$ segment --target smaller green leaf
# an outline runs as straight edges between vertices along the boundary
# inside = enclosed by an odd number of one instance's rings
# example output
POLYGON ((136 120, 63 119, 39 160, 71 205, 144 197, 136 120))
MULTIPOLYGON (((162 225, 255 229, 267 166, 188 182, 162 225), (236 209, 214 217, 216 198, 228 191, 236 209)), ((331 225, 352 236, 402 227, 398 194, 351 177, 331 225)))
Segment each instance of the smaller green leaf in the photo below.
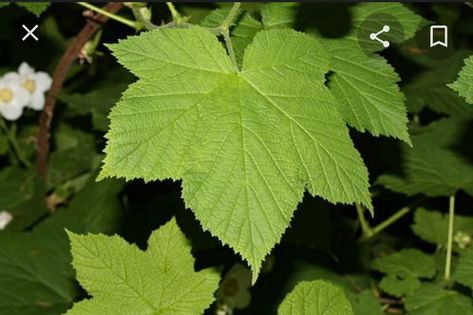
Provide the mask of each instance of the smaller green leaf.
POLYGON ((421 193, 433 197, 454 195, 459 189, 473 196, 473 166, 456 147, 460 145, 459 141, 470 134, 468 126, 471 122, 463 118, 457 117, 452 117, 434 122, 426 127, 420 128, 412 139, 413 147, 403 146, 402 151, 403 157, 402 176, 385 174, 379 177, 377 182, 390 190, 408 195, 413 195, 421 193))
POLYGON ((62 209, 49 218, 40 223, 30 232, 4 231, 0 235, 0 314, 43 315, 57 315, 65 311, 79 295, 80 291, 74 280, 74 271, 70 265, 71 259, 68 247, 67 236, 64 230, 65 227, 78 232, 101 232, 108 233, 116 229, 120 211, 120 205, 116 197, 122 186, 118 181, 108 181, 96 183, 92 180, 86 188, 74 198, 67 209, 62 209))
POLYGON ((107 117, 109 114, 112 107, 119 99, 127 87, 127 83, 120 83, 112 82, 111 84, 107 84, 100 86, 94 86, 94 89, 86 93, 82 93, 64 94, 59 98, 80 114, 92 114, 92 121, 94 128, 101 131, 105 131, 108 129, 109 121, 107 117))
POLYGON ((423 277, 430 278, 434 276, 436 272, 436 264, 435 260, 432 256, 428 255, 417 249, 405 249, 395 253, 375 259, 372 263, 372 268, 388 275, 402 277, 402 278, 417 277, 423 277))
POLYGON ((54 188, 68 180, 75 178, 80 175, 90 171, 99 165, 100 161, 100 155, 96 152, 95 145, 96 145, 94 136, 78 129, 74 129, 66 125, 61 125, 56 134, 56 142, 57 150, 51 154, 48 164, 48 173, 47 180, 48 188, 54 188))
POLYGON ((464 64, 465 55, 473 53, 470 51, 460 51, 446 60, 436 60, 424 71, 417 75, 408 83, 402 88, 407 100, 407 106, 410 112, 418 114, 425 106, 438 113, 445 114, 452 116, 473 116, 473 107, 468 104, 464 98, 460 96, 457 92, 448 87, 447 83, 454 81, 456 79, 461 68, 464 64))
POLYGON ((75 304, 67 314, 135 315, 156 314, 168 314, 177 315, 200 314, 207 308, 214 299, 213 294, 218 287, 219 275, 215 272, 209 269, 198 272, 194 272, 194 260, 190 252, 190 246, 174 219, 150 235, 147 251, 143 252, 134 245, 130 245, 118 236, 91 235, 81 236, 69 232, 72 247, 73 263, 80 283, 92 297, 75 304))
POLYGON ((50 3, 46 2, 16 2, 16 6, 17 5, 26 9, 38 17, 49 7, 50 3))
POLYGON ((375 296, 372 289, 365 289, 361 293, 355 294, 347 291, 347 297, 350 301, 352 305, 353 309, 355 315, 385 315, 382 309, 382 307, 378 300, 375 296))
POLYGON ((453 274, 453 279, 456 281, 473 289, 473 249, 469 249, 465 254, 460 257, 458 264, 453 274))
POLYGON ((383 277, 379 285, 382 290, 387 293, 391 295, 396 297, 400 297, 410 295, 416 290, 422 286, 422 283, 418 279, 414 277, 400 278, 393 276, 390 275, 383 277))
POLYGON ((456 291, 450 290, 446 290, 436 285, 428 284, 423 286, 412 295, 407 297, 405 301, 405 306, 409 315, 444 315, 448 314, 463 315, 469 315, 473 314, 473 306, 470 298, 462 295, 456 291))
POLYGON ((459 73, 458 78, 454 83, 447 85, 452 89, 459 93, 459 95, 465 98, 468 103, 473 104, 473 55, 465 60, 465 65, 459 73))
POLYGON ((13 219, 6 229, 22 230, 30 226, 42 216, 46 214, 48 210, 44 198, 45 194, 43 180, 38 177, 38 175, 30 170, 25 170, 15 167, 10 166, 5 168, 0 171, 0 211, 6 210, 13 215, 13 219))
MULTIPOLYGON (((427 242, 439 245, 446 246, 447 242, 448 220, 448 215, 437 211, 430 211, 424 208, 420 208, 416 210, 414 217, 414 223, 412 227, 413 232, 422 239, 427 242)), ((459 215, 455 215, 454 228, 454 236, 459 233, 463 233, 469 235, 473 235, 473 217, 459 215)))
POLYGON ((289 2, 271 2, 269 3, 265 3, 261 5, 261 12, 262 22, 265 29, 276 28, 288 28, 292 27, 296 19, 297 11, 298 4, 289 2))
POLYGON ((318 280, 307 282, 308 281, 301 282, 296 286, 292 292, 287 295, 278 310, 278 315, 298 315, 302 314, 309 315, 350 315, 354 314, 350 303, 347 299, 343 290, 340 288, 328 282, 318 280))

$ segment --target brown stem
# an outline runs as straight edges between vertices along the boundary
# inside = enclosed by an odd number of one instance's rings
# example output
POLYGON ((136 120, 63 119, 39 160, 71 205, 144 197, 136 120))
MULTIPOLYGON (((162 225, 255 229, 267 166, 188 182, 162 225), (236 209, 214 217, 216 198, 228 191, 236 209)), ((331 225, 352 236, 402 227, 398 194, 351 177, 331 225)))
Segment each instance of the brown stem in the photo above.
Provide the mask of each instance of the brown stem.
MULTIPOLYGON (((80 52, 83 47, 92 37, 97 31, 109 18, 99 14, 95 14, 94 16, 88 19, 85 25, 71 43, 66 51, 61 58, 53 74, 53 82, 51 88, 47 94, 45 106, 40 116, 39 123, 39 130, 37 134, 37 141, 36 145, 37 155, 37 166, 39 174, 46 179, 47 169, 47 164, 50 147, 49 140, 51 123, 57 96, 61 90, 68 71, 72 63, 77 59, 80 52)), ((115 13, 123 7, 123 4, 119 2, 109 2, 102 8, 110 13, 115 13)))

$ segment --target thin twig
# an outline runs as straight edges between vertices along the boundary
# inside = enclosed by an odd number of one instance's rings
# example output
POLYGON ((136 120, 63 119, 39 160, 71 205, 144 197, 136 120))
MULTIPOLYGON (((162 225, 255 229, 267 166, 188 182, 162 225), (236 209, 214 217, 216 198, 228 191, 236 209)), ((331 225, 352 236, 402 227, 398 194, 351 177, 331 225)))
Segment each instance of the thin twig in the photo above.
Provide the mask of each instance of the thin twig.
MULTIPOLYGON (((77 59, 80 52, 83 47, 92 37, 95 34, 102 24, 106 22, 109 18, 98 13, 93 19, 89 19, 86 24, 70 44, 67 50, 63 55, 57 66, 53 75, 53 82, 50 90, 47 95, 45 106, 40 116, 36 147, 37 151, 37 166, 39 174, 46 179, 47 169, 47 164, 50 146, 49 142, 51 122, 57 97, 61 90, 68 71, 73 61, 77 59)), ((108 2, 102 9, 111 13, 117 13, 124 5, 119 2, 108 2)))

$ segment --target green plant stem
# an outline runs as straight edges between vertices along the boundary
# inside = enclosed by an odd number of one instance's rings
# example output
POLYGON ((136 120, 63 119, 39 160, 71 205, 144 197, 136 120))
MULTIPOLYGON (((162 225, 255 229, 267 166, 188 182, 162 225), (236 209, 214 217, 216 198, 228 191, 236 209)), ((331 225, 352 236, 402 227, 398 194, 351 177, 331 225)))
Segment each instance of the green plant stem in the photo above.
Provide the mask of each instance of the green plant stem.
POLYGON ((230 10, 228 14, 220 26, 216 27, 217 28, 209 29, 217 35, 222 35, 224 39, 228 54, 234 66, 238 69, 238 66, 231 39, 230 33, 230 29, 239 11, 241 4, 240 2, 235 2, 230 10))
POLYGON ((138 31, 142 28, 141 24, 135 21, 130 20, 115 14, 111 13, 93 5, 85 2, 78 2, 76 3, 90 10, 98 13, 109 18, 128 26, 138 31))
POLYGON ((240 2, 235 2, 232 7, 229 13, 221 25, 222 28, 230 28, 230 27, 233 23, 240 8, 241 4, 240 2))
POLYGON ((452 254, 453 238, 454 222, 454 218, 455 212, 454 214, 455 206, 455 197, 454 195, 449 197, 449 212, 448 231, 447 250, 446 254, 445 271, 444 279, 449 282, 451 275, 451 264, 452 254))
POLYGON ((470 7, 471 8, 473 8, 473 3, 471 2, 465 2, 464 4, 470 7))
POLYGON ((31 168, 31 164, 28 160, 24 155, 18 143, 16 136, 16 128, 14 127, 10 129, 7 125, 3 118, 0 118, 0 127, 4 132, 19 161, 21 161, 27 168, 31 168))
POLYGON ((361 242, 368 240, 372 238, 378 234, 397 221, 411 211, 412 207, 404 207, 397 211, 392 215, 381 223, 374 227, 370 227, 366 221, 363 215, 363 208, 358 209, 359 205, 357 208, 358 214, 362 228, 363 233, 359 240, 361 242), (362 216, 360 218, 360 211, 362 216), (362 226, 365 225, 365 227, 362 226))
POLYGON ((229 30, 230 29, 226 28, 222 30, 222 33, 229 56, 236 69, 238 69, 238 65, 236 59, 236 58, 231 40, 229 30))
POLYGON ((408 213, 412 209, 409 207, 404 207, 399 210, 391 216, 373 228, 372 229, 372 236, 373 236, 379 233, 394 223, 408 213))
POLYGON ((158 26, 154 24, 150 21, 145 18, 142 13, 141 8, 135 6, 131 6, 132 12, 137 21, 142 24, 145 29, 149 30, 153 30, 159 28, 158 26))
POLYGON ((357 211, 358 217, 361 227, 362 231, 362 235, 361 239, 368 239, 372 237, 372 232, 371 228, 366 220, 365 216, 364 215, 364 210, 362 206, 360 204, 356 203, 355 206, 357 211))
POLYGON ((166 4, 168 7, 169 11, 170 11, 174 22, 178 22, 181 18, 181 16, 177 10, 172 2, 166 2, 166 4))

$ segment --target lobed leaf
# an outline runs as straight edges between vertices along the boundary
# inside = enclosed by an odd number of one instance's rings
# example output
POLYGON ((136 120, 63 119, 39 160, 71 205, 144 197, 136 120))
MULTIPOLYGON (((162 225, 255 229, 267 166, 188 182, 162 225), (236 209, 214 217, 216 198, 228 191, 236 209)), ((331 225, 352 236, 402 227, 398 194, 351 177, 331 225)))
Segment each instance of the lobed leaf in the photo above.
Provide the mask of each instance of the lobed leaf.
POLYGON ((465 98, 468 103, 473 104, 473 55, 465 60, 465 65, 459 73, 458 78, 454 83, 447 85, 452 89, 459 93, 459 95, 465 98))
POLYGON ((299 283, 285 298, 278 310, 278 314, 283 315, 297 315, 301 314, 310 315, 353 315, 353 310, 342 289, 328 282, 320 280, 314 281, 304 281, 299 283))
POLYGON ((142 251, 135 246, 127 243, 118 236, 90 235, 82 236, 69 232, 73 258, 73 265, 77 273, 77 279, 92 297, 77 303, 66 314, 111 314, 116 315, 143 314, 201 314, 210 304, 214 299, 213 294, 218 287, 219 275, 210 269, 203 270, 198 272, 194 272, 194 260, 190 252, 190 246, 174 219, 150 235, 147 251, 142 251))
POLYGON ((261 267, 261 262, 282 236, 305 189, 333 203, 362 203, 371 209, 371 203, 368 191, 368 173, 348 134, 347 128, 335 109, 335 102, 324 84, 324 75, 328 70, 328 56, 323 47, 311 37, 291 30, 272 30, 259 32, 245 51, 242 70, 238 70, 231 62, 224 49, 211 32, 198 26, 188 29, 168 29, 145 33, 111 46, 114 54, 123 65, 141 79, 131 86, 111 113, 111 126, 107 136, 106 156, 100 177, 115 176, 129 179, 142 178, 147 181, 167 178, 182 179, 184 201, 194 212, 204 228, 242 255, 251 265, 255 279, 261 267))
POLYGON ((409 314, 414 315, 443 315, 447 314, 464 315, 473 314, 473 306, 470 298, 452 290, 446 290, 434 284, 426 284, 418 290, 412 295, 407 297, 405 301, 405 306, 409 314))

